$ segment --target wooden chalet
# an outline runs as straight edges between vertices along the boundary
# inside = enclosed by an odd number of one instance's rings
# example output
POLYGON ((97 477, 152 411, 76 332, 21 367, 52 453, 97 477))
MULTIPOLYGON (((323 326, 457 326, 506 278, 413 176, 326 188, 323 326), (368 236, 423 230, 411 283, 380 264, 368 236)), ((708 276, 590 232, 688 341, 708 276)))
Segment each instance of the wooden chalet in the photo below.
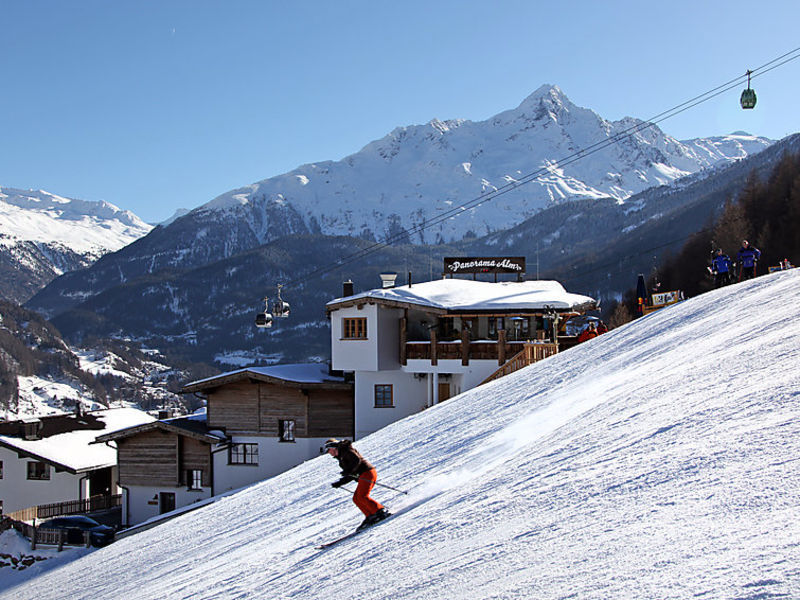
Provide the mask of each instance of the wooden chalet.
POLYGON ((120 484, 124 491, 123 506, 127 525, 134 525, 171 511, 275 475, 318 455, 325 440, 333 436, 352 436, 354 428, 353 383, 338 375, 330 373, 326 364, 311 364, 245 368, 187 384, 181 391, 203 396, 207 405, 204 413, 184 418, 163 420, 100 437, 99 441, 117 443, 120 484))

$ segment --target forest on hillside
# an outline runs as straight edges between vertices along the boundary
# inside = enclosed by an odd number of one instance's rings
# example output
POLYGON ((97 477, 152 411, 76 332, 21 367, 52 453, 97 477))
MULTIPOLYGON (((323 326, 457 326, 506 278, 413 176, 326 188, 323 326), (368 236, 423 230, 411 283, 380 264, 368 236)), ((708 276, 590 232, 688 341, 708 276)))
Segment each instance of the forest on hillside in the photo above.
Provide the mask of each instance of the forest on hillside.
MULTIPOLYGON (((734 261, 744 239, 762 252, 757 265, 757 275, 764 275, 786 258, 795 266, 800 258, 800 186, 800 153, 786 153, 765 179, 759 178, 755 172, 751 173, 737 197, 728 200, 719 218, 690 237, 678 253, 666 258, 655 272, 651 274, 647 283, 650 291, 681 290, 687 298, 712 290, 715 285, 708 269, 714 251, 719 248, 734 261)), ((635 313, 637 301, 636 290, 628 290, 622 302, 610 307, 610 325, 618 325, 629 320, 635 313)), ((733 270, 738 275, 738 264, 733 270)))

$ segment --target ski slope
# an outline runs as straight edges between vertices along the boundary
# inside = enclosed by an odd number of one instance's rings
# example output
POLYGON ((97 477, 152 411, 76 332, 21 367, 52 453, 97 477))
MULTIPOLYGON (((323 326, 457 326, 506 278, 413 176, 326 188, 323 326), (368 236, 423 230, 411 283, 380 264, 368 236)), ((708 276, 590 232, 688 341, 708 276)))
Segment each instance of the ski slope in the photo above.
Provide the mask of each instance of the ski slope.
POLYGON ((87 555, 0 594, 0 598, 141 599, 348 598, 369 599, 557 599, 704 598, 713 599, 800 598, 800 286, 800 268, 712 292, 661 311, 386 428, 355 444, 378 467, 379 481, 411 491, 408 496, 377 487, 374 496, 399 514, 386 522, 332 548, 318 551, 314 545, 337 538, 361 520, 347 495, 329 486, 339 476, 335 461, 326 455, 211 505, 87 555))

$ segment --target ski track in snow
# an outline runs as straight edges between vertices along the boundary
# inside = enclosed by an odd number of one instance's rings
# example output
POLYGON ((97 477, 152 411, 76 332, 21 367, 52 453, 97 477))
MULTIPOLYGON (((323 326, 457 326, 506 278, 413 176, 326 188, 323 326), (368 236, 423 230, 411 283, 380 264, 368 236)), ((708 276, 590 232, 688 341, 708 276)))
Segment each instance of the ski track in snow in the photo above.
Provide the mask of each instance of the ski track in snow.
POLYGON ((361 521, 348 496, 329 488, 339 469, 326 455, 166 524, 122 540, 0 594, 0 598, 168 598, 172 599, 319 598, 398 599, 507 598, 712 598, 717 599, 800 598, 800 458, 800 270, 792 270, 712 292, 648 316, 587 343, 394 424, 355 444, 378 467, 380 482, 409 490, 408 497, 378 486, 372 494, 397 514, 389 521, 327 550, 313 547, 342 535, 361 521))

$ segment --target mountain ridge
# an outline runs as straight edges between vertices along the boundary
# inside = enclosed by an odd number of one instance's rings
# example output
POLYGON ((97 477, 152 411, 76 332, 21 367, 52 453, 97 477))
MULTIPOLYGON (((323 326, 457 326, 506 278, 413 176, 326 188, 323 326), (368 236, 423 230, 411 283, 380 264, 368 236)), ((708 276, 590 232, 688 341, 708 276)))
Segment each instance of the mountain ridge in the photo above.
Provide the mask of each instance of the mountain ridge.
POLYGON ((145 223, 134 214, 105 201, 89 201, 67 198, 41 190, 21 190, 0 186, 0 272, 5 282, 0 297, 15 302, 24 302, 45 285, 61 274, 86 268, 103 255, 120 249, 151 231, 152 227, 145 223))
POLYGON ((365 240, 434 245, 481 237, 515 226, 550 205, 582 198, 597 200, 610 197, 622 202, 635 190, 673 181, 680 175, 705 169, 710 173, 715 163, 736 161, 773 143, 765 138, 732 136, 687 146, 665 135, 655 125, 621 136, 643 122, 629 118, 612 124, 588 109, 577 107, 555 86, 542 86, 516 108, 479 122, 452 120, 397 128, 345 159, 304 165, 293 171, 227 192, 98 261, 87 272, 65 274, 45 295, 58 295, 53 303, 35 299, 31 305, 51 316, 113 286, 162 271, 194 269, 248 251, 288 235, 348 236, 365 240), (535 181, 465 210, 458 210, 464 204, 513 183, 539 167, 548 172, 535 181), (593 144, 610 144, 599 151, 562 167, 557 161, 593 144))

